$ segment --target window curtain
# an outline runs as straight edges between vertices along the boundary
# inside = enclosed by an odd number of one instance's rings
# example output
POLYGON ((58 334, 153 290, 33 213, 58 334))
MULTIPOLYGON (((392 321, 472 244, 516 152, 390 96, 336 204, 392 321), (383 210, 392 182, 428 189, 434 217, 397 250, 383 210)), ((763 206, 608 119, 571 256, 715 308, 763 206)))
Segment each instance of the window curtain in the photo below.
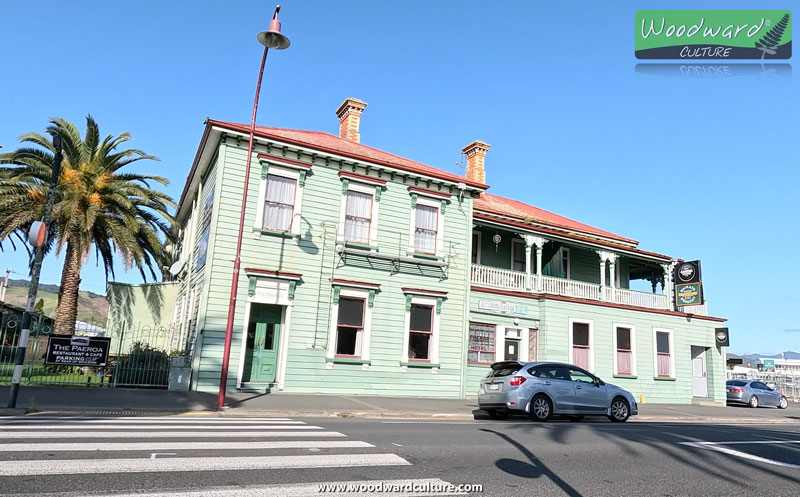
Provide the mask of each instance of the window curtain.
POLYGON ((268 175, 263 224, 265 228, 288 231, 291 227, 295 190, 295 180, 278 176, 268 175))
POLYGON ((414 247, 415 251, 432 254, 436 252, 436 233, 438 221, 438 209, 433 207, 423 206, 418 205, 415 209, 415 240, 414 247))
POLYGON ((348 191, 346 201, 345 224, 345 240, 350 241, 368 244, 370 241, 370 228, 371 218, 372 196, 368 194, 348 191))

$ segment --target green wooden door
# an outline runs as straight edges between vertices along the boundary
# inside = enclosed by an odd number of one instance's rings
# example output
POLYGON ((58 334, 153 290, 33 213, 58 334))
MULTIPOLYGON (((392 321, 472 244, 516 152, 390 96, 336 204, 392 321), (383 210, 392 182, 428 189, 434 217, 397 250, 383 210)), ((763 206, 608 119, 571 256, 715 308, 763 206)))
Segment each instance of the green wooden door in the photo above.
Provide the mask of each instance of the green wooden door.
POLYGON ((245 364, 243 382, 260 383, 269 383, 274 382, 276 376, 278 347, 280 331, 281 307, 277 306, 258 304, 252 304, 247 333, 245 364))

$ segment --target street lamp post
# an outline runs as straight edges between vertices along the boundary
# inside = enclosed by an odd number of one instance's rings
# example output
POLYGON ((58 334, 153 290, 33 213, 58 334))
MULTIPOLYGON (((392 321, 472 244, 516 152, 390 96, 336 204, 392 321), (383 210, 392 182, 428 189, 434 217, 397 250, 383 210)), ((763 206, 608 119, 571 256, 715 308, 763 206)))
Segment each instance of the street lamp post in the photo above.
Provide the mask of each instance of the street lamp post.
POLYGON ((247 203, 247 198, 252 156, 254 143, 255 126, 261 83, 269 48, 280 50, 287 49, 290 43, 289 39, 280 32, 281 26, 278 16, 281 5, 277 5, 268 30, 258 34, 257 39, 264 47, 256 88, 249 134, 249 139, 239 223, 228 311, 221 373, 217 407, 221 409, 224 407, 232 337, 241 261, 240 256, 247 203))
MULTIPOLYGON (((31 329, 32 318, 38 290, 41 269, 46 243, 46 238, 39 236, 34 249, 34 258, 31 268, 31 278, 25 311, 23 316, 11 386, 7 407, 16 408, 18 394, 20 385, 27 345, 31 329)), ((54 155, 50 181, 46 196, 43 216, 40 228, 47 234, 52 215, 52 210, 62 162, 62 140, 60 134, 56 133, 53 135, 54 155)), ((31 240, 35 236, 29 236, 31 240)))

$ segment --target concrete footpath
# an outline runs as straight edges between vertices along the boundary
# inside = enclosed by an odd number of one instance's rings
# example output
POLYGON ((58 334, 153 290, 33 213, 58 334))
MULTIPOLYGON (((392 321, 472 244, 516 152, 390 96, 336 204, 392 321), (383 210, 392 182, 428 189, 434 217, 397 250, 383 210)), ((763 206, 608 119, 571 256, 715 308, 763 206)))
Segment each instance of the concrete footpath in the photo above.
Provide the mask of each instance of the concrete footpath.
MULTIPOLYGON (((9 387, 0 384, 0 415, 84 414, 103 415, 148 415, 190 413, 197 415, 312 417, 339 417, 461 420, 486 417, 484 412, 478 410, 476 399, 435 399, 363 396, 305 395, 274 393, 230 393, 226 399, 226 407, 221 411, 216 408, 217 394, 197 392, 168 392, 163 390, 53 387, 21 387, 16 410, 6 409, 9 387)), ((766 408, 726 407, 686 404, 640 404, 640 413, 631 421, 730 423, 800 423, 800 405, 791 402, 789 409, 766 408)))

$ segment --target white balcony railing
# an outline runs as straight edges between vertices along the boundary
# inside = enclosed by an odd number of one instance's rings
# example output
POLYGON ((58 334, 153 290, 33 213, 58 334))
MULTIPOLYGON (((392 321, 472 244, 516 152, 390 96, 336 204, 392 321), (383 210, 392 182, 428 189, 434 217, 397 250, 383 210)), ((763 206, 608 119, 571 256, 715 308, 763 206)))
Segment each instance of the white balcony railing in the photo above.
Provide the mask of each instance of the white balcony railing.
POLYGON ((471 282, 478 285, 504 289, 514 291, 525 291, 526 287, 525 282, 527 274, 522 272, 474 264, 472 266, 472 275, 471 282))
POLYGON ((614 302, 638 307, 643 307, 655 309, 669 309, 668 297, 664 295, 617 288, 615 291, 615 297, 614 302))
POLYGON ((599 285, 597 284, 567 279, 548 276, 542 276, 542 289, 543 293, 553 294, 578 298, 596 300, 600 300, 599 285))
MULTIPOLYGON (((471 282, 476 285, 521 292, 530 291, 536 293, 539 287, 537 279, 541 278, 541 293, 593 300, 600 300, 638 307, 654 309, 670 309, 670 303, 666 295, 617 288, 603 287, 602 296, 599 284, 548 276, 531 275, 530 286, 526 285, 527 273, 494 267, 472 264, 471 282)), ((705 306, 692 306, 693 311, 688 311, 689 307, 679 309, 685 312, 692 312, 699 315, 705 313, 705 306)))
POLYGON ((707 305, 705 304, 688 306, 677 307, 677 310, 689 314, 694 314, 704 316, 708 315, 707 309, 707 305))

